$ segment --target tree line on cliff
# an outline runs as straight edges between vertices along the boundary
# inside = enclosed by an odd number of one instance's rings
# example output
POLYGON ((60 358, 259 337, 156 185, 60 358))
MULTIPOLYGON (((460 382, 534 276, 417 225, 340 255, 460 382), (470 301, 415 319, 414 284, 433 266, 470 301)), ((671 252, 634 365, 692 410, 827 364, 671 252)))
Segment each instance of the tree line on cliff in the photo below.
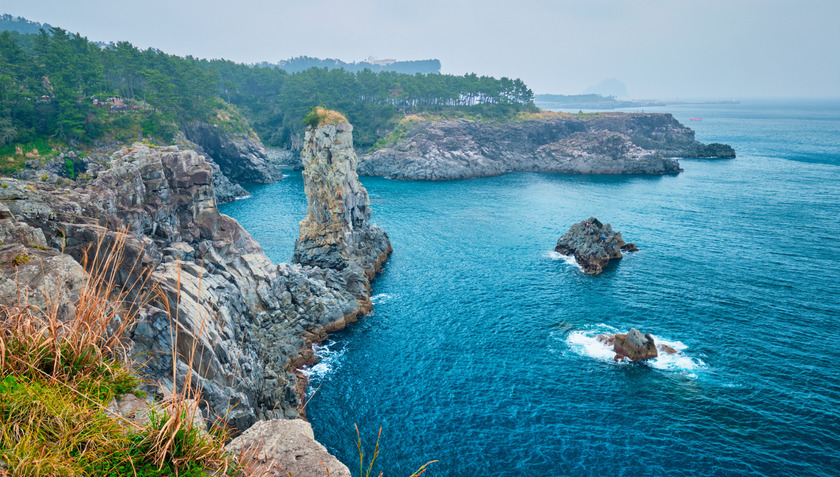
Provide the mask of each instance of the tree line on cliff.
POLYGON ((228 109, 225 102, 235 105, 267 145, 295 148, 304 126, 301 120, 311 108, 320 105, 343 112, 356 128, 356 147, 366 148, 386 134, 393 119, 400 114, 462 110, 487 117, 508 117, 532 105, 533 93, 521 80, 474 75, 410 74, 387 71, 376 73, 366 69, 355 73, 341 69, 312 68, 292 74, 280 68, 245 65, 223 60, 210 60, 170 55, 156 49, 140 50, 126 41, 103 47, 59 28, 51 28, 35 35, 6 31, 0 33, 0 146, 46 138, 68 142, 83 142, 128 132, 171 140, 178 126, 197 120, 213 122, 220 109, 228 109))

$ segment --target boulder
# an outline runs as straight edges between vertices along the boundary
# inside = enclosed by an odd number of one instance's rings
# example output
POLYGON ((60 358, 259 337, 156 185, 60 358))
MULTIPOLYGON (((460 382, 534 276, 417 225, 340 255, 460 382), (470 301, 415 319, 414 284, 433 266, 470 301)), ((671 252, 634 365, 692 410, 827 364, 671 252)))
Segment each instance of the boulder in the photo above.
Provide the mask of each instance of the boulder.
POLYGON ((618 334, 614 335, 614 350, 616 354, 615 360, 626 358, 630 359, 631 361, 646 360, 658 357, 658 352, 653 338, 649 333, 642 335, 636 328, 631 328, 627 334, 618 334))
POLYGON ((625 243, 620 233, 613 231, 610 224, 604 224, 593 216, 586 220, 572 225, 568 232, 559 239, 554 250, 564 255, 573 255, 586 274, 599 274, 611 260, 620 260, 623 256, 621 251, 635 251, 639 249, 632 243, 625 243))
POLYGON ((349 469, 328 452, 325 447, 316 441, 310 424, 300 419, 280 420, 260 421, 228 444, 226 450, 235 456, 242 456, 245 461, 252 459, 250 463, 264 472, 259 474, 269 476, 322 477, 326 475, 333 477, 351 477, 349 469))

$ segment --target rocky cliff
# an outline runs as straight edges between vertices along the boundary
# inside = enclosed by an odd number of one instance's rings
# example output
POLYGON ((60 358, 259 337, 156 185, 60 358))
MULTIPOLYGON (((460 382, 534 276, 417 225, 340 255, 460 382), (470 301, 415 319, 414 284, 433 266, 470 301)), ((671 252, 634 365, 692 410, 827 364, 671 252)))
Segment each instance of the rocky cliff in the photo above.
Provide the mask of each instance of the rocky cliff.
POLYGON ((561 115, 545 118, 495 123, 466 120, 406 121, 404 134, 386 145, 363 156, 359 168, 359 174, 414 180, 443 180, 492 175, 513 171, 544 171, 579 174, 672 174, 681 171, 675 157, 734 157, 735 153, 730 146, 715 144, 706 146, 694 139, 694 132, 677 121, 669 114, 635 113, 605 113, 592 116, 561 115))
POLYGON ((355 321, 357 315, 371 310, 370 282, 392 251, 388 236, 382 229, 370 222, 371 210, 367 191, 361 184, 356 173, 357 158, 352 145, 352 127, 339 113, 318 109, 323 116, 320 124, 309 126, 306 130, 301 158, 304 165, 303 178, 308 205, 306 217, 300 222, 300 235, 295 245, 293 260, 305 266, 304 270, 320 270, 340 276, 345 290, 356 297, 358 309, 308 337, 312 341, 320 341, 330 332, 341 329, 349 322, 355 321))
POLYGON ((86 247, 103 236, 106 244, 114 242, 123 230, 127 235, 125 258, 116 276, 121 285, 132 286, 139 272, 151 272, 151 281, 159 284, 167 300, 142 309, 140 322, 132 332, 133 352, 152 382, 161 382, 164 389, 172 387, 172 339, 177 339, 179 382, 192 365, 194 384, 202 388, 205 415, 225 418, 242 431, 259 419, 296 417, 300 404, 293 367, 312 358, 308 344, 322 336, 332 324, 355 317, 361 310, 356 288, 348 286, 347 274, 340 270, 285 264, 273 265, 250 235, 234 220, 218 212, 214 196, 212 168, 198 153, 173 147, 155 148, 137 144, 114 153, 106 167, 84 186, 60 187, 43 182, 0 178, 0 233, 4 242, 0 254, 0 291, 6 299, 17 299, 17 291, 24 290, 23 300, 38 300, 40 272, 44 270, 63 295, 71 297, 85 272, 77 265, 86 247), (194 348, 196 357, 191 364, 184 357, 194 348), (167 301, 173 313, 165 313, 167 301))
POLYGON ((214 185, 220 202, 232 200, 242 192, 237 189, 233 189, 227 184, 252 183, 269 183, 282 179, 280 165, 266 151, 259 138, 254 135, 241 133, 225 133, 216 126, 203 122, 194 122, 183 126, 183 131, 187 139, 196 145, 196 151, 205 155, 208 161, 214 169, 214 185))

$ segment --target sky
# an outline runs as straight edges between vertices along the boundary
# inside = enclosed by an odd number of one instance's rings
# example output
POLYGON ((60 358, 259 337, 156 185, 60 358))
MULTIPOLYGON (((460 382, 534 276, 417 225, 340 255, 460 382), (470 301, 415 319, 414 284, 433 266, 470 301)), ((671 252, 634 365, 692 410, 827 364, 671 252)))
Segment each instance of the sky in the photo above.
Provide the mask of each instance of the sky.
POLYGON ((601 81, 613 77, 626 84, 630 99, 661 98, 840 97, 840 0, 348 0, 0 0, 0 11, 77 32, 95 41, 128 41, 142 48, 154 47, 172 54, 225 59, 246 63, 273 62, 301 55, 355 61, 373 57, 405 60, 437 58, 442 62, 442 73, 519 77, 536 93, 576 94, 601 81))

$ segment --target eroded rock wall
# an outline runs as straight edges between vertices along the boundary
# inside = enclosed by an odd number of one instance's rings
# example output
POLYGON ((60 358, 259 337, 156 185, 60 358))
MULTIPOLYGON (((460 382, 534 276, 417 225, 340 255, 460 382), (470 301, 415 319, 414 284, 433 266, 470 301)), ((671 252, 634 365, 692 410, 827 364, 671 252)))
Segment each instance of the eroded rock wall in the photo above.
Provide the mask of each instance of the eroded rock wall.
MULTIPOLYGON (((297 417, 299 403, 293 366, 312 359, 308 344, 327 326, 359 311, 359 300, 349 289, 346 274, 339 271, 285 264, 273 265, 253 238, 233 219, 218 212, 215 199, 211 165, 195 152, 174 147, 154 148, 138 144, 114 153, 105 168, 84 187, 65 188, 35 181, 0 179, 0 228, 7 254, 0 250, 0 278, 0 291, 7 299, 16 286, 13 276, 28 277, 34 264, 15 268, 10 261, 28 251, 51 264, 50 269, 69 269, 77 280, 84 273, 78 265, 87 247, 103 237, 107 247, 121 230, 127 232, 125 259, 118 272, 119 284, 132 286, 143 272, 151 273, 151 283, 157 283, 167 298, 142 310, 141 319, 131 334, 135 355, 156 389, 165 392, 172 389, 172 352, 175 348, 178 386, 192 367, 194 384, 202 388, 205 414, 212 419, 223 416, 241 431, 260 419, 297 417)), ((73 286, 66 286, 67 293, 73 294, 73 286)))
POLYGON ((497 123, 466 120, 409 121, 404 135, 390 144, 364 155, 359 166, 359 174, 411 180, 445 180, 494 175, 512 171, 545 171, 578 174, 673 174, 682 170, 673 158, 688 157, 735 157, 732 148, 721 144, 704 145, 694 139, 694 132, 681 124, 669 114, 637 113, 604 113, 596 116, 568 116, 497 123))

